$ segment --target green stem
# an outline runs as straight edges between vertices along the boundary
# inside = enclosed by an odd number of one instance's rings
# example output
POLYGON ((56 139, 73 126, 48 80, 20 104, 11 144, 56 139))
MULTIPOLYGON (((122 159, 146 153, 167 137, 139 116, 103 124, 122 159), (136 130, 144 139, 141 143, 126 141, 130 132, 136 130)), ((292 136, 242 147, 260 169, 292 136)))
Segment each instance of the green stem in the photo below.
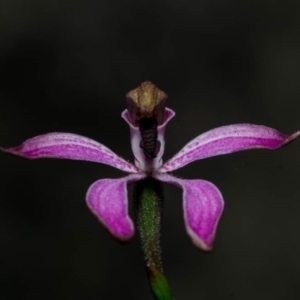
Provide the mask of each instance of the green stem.
POLYGON ((163 273, 161 257, 160 238, 161 220, 163 205, 163 190, 160 182, 152 178, 146 178, 145 180, 139 181, 136 185, 134 196, 134 201, 137 218, 137 226, 139 231, 146 263, 147 271, 150 285, 153 295, 156 300, 173 300, 168 283, 163 273))

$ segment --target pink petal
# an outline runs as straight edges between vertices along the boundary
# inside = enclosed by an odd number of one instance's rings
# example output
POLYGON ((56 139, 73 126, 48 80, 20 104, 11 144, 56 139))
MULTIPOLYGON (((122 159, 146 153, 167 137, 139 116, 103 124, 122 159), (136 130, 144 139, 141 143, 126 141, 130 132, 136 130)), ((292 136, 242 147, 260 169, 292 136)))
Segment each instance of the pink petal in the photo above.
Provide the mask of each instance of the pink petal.
POLYGON ((216 186, 209 182, 204 180, 184 180, 165 174, 156 174, 155 178, 161 181, 163 181, 182 188, 183 192, 183 205, 185 225, 188 234, 196 246, 205 251, 208 251, 212 249, 214 239, 217 226, 222 213, 224 204, 222 195, 216 186))
POLYGON ((165 132, 165 128, 168 122, 175 116, 175 112, 168 108, 166 108, 163 123, 157 127, 158 133, 157 139, 160 143, 160 149, 155 159, 150 159, 146 157, 141 147, 140 148, 141 135, 140 131, 138 127, 132 124, 128 110, 123 111, 122 118, 126 121, 130 128, 131 140, 131 146, 135 159, 135 164, 137 167, 139 169, 146 172, 150 172, 159 168, 162 164, 162 157, 164 153, 165 145, 165 140, 164 136, 165 132))
POLYGON ((128 214, 127 183, 134 182, 142 179, 146 176, 142 174, 134 174, 118 179, 101 179, 92 184, 88 190, 86 197, 87 205, 95 215, 114 237, 122 241, 128 240, 134 235, 134 228, 133 223, 128 214))
POLYGON ((0 150, 15 155, 30 159, 45 158, 54 158, 78 160, 84 160, 106 164, 112 166, 125 172, 135 173, 138 172, 136 167, 123 159, 103 145, 89 138, 69 133, 47 133, 49 134, 40 135, 24 141, 21 145, 7 149, 0 147, 0 150))
POLYGON ((172 158, 159 169, 160 172, 169 172, 180 168, 193 161, 209 157, 235 152, 243 150, 264 148, 267 149, 276 149, 286 145, 294 140, 300 135, 300 130, 290 135, 286 135, 274 129, 264 126, 249 124, 237 124, 235 125, 230 125, 217 128, 200 135, 194 139, 185 146, 172 158))

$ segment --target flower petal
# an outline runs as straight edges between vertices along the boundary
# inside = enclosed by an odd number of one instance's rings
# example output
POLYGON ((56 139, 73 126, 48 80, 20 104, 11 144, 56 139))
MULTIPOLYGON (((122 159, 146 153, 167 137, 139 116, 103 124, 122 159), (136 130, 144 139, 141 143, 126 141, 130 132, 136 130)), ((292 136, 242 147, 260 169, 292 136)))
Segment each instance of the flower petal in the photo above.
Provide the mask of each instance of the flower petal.
POLYGON ((163 181, 182 188, 183 192, 183 205, 185 225, 188 234, 196 246, 205 251, 208 251, 212 249, 213 243, 218 222, 221 216, 223 209, 223 198, 221 193, 216 186, 209 182, 204 180, 184 180, 165 174, 156 174, 155 178, 161 181, 163 181))
POLYGON ((109 165, 126 172, 134 173, 138 172, 136 167, 123 159, 103 145, 89 138, 70 133, 47 133, 49 134, 40 135, 24 141, 21 145, 7 149, 0 147, 0 150, 15 155, 30 159, 45 158, 54 158, 78 160, 83 160, 101 163, 109 165))
POLYGON ((249 124, 236 124, 217 128, 200 135, 194 139, 185 146, 172 158, 159 169, 160 172, 169 172, 180 168, 193 161, 205 158, 239 151, 243 150, 263 148, 268 149, 276 149, 286 145, 294 140, 300 135, 300 130, 291 135, 286 135, 274 129, 265 126, 249 124))
POLYGON ((135 126, 131 121, 129 113, 127 109, 121 114, 122 118, 126 121, 130 128, 131 140, 131 145, 132 149, 135 159, 135 164, 137 168, 146 172, 150 172, 159 168, 162 164, 162 157, 164 153, 165 145, 165 140, 164 136, 165 132, 165 128, 168 122, 175 116, 175 112, 168 108, 165 108, 165 113, 163 123, 157 127, 157 139, 160 143, 160 149, 155 158, 151 159, 147 158, 144 153, 143 149, 139 146, 142 139, 139 127, 135 126))
POLYGON ((146 176, 142 174, 134 174, 118 179, 101 179, 92 184, 88 190, 86 197, 87 205, 95 215, 114 237, 122 241, 128 240, 134 235, 134 228, 133 223, 128 214, 127 183, 134 182, 142 179, 146 176))

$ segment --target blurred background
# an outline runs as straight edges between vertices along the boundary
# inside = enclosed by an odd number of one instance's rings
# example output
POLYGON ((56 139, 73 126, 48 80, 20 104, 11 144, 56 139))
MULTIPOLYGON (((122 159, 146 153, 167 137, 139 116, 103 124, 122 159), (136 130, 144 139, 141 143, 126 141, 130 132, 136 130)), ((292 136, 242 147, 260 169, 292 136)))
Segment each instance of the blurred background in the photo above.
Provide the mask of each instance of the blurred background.
MULTIPOLYGON (((104 144, 126 159, 132 160, 128 127, 119 115, 125 108, 125 94, 145 80, 150 80, 170 96, 166 104, 178 114, 167 127, 165 159, 169 158, 191 139, 205 131, 223 125, 244 122, 263 124, 289 134, 300 128, 299 110, 300 106, 300 6, 298 0, 278 1, 164 0, 140 1, 102 0, 73 1, 1 0, 0 6, 0 144, 7 147, 17 145, 29 137, 53 131, 72 132, 92 138, 104 144)), ((247 151, 196 162, 173 173, 179 177, 208 179, 219 187, 225 199, 225 210, 218 228, 214 251, 205 255, 192 245, 184 229, 180 189, 165 186, 165 206, 162 239, 164 267, 176 300, 250 300, 257 299, 288 300, 300 298, 300 191, 299 186, 300 164, 300 139, 287 147, 276 151, 247 151)), ((125 174, 108 166, 85 162, 61 160, 44 160, 28 161, 0 153, 0 300, 34 299, 79 300, 110 299, 152 300, 137 235, 129 244, 121 245, 113 239, 85 206, 85 194, 90 184, 101 178, 117 178, 125 174)))

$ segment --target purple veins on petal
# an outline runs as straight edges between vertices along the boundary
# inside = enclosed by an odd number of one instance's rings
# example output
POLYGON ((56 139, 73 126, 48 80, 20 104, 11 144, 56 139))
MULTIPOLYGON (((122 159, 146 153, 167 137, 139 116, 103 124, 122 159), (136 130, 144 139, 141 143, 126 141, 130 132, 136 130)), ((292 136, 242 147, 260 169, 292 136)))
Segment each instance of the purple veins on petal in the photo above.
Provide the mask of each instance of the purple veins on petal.
POLYGON ((156 174, 155 177, 157 179, 179 187, 183 190, 183 205, 185 225, 188 234, 196 246, 205 251, 208 251, 212 249, 217 225, 223 211, 224 201, 221 193, 215 185, 205 180, 184 180, 165 174, 156 174))
POLYGON ((120 157, 108 148, 101 144, 89 138, 74 134, 68 133, 47 133, 49 134, 40 135, 24 141, 21 145, 7 149, 3 148, 0 148, 2 151, 29 159, 48 158, 54 158, 91 161, 106 164, 112 166, 126 172, 135 173, 138 171, 136 167, 120 157))
POLYGON ((133 174, 131 175, 117 179, 102 179, 97 181, 91 185, 87 193, 86 198, 87 204, 93 213, 114 237, 122 241, 130 240, 134 234, 134 225, 128 214, 127 183, 138 181, 144 178, 145 174, 133 174))
POLYGON ((180 168, 193 161, 214 156, 231 153, 243 150, 264 148, 267 149, 276 149, 286 145, 294 140, 300 135, 300 130, 290 135, 286 135, 272 128, 260 125, 246 124, 236 124, 221 127, 211 130, 198 136, 181 149, 177 154, 162 166, 159 170, 161 172, 169 172, 180 168))

